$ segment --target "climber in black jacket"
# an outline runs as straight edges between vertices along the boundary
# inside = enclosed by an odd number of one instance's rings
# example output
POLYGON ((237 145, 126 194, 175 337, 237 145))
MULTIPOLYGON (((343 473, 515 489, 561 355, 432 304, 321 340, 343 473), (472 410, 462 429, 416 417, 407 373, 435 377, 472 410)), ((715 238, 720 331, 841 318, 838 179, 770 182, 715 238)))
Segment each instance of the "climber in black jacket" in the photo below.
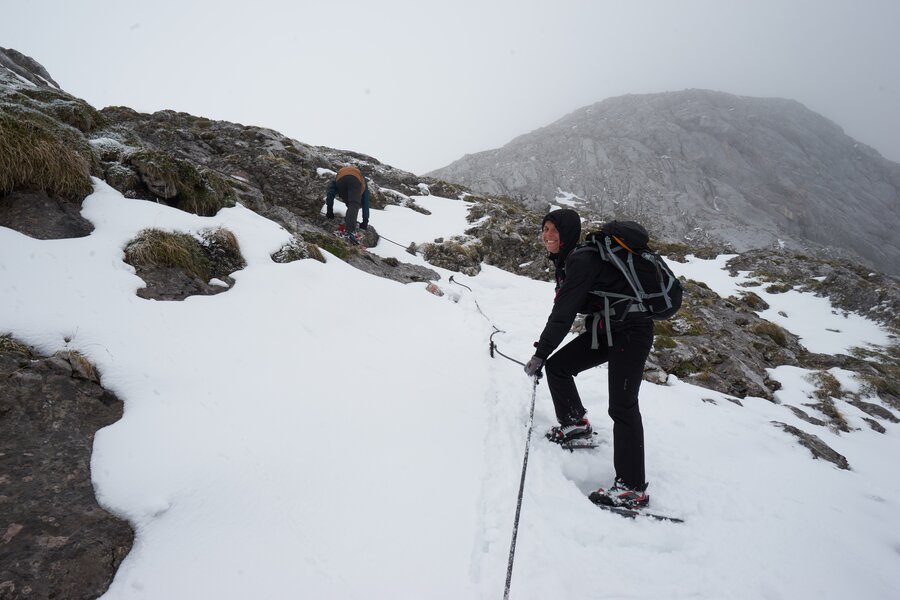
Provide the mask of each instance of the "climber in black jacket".
POLYGON ((552 441, 563 443, 572 439, 592 436, 592 430, 573 378, 582 371, 608 362, 609 414, 613 421, 615 484, 605 492, 617 505, 642 506, 647 504, 644 458, 644 436, 638 398, 645 362, 653 342, 653 321, 638 312, 623 320, 611 321, 612 346, 606 345, 606 331, 594 332, 591 327, 604 328, 604 319, 586 318, 587 330, 553 354, 568 333, 578 313, 590 315, 599 309, 597 297, 589 293, 595 290, 630 293, 628 283, 617 268, 589 249, 576 249, 581 231, 581 221, 577 211, 559 208, 546 215, 542 223, 542 241, 556 267, 556 294, 552 311, 537 343, 535 353, 524 369, 532 377, 546 365, 547 379, 559 425, 551 429, 547 436, 552 441), (605 340, 592 350, 593 339, 605 340))

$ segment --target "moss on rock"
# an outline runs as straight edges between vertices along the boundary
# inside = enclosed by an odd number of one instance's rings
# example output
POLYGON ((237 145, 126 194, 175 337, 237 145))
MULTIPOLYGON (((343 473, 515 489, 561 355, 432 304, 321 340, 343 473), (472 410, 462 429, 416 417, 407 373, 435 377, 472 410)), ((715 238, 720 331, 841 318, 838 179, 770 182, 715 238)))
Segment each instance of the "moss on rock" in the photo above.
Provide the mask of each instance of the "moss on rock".
POLYGON ((165 153, 145 148, 128 155, 127 161, 135 169, 141 180, 151 193, 167 201, 181 210, 202 216, 213 216, 222 208, 235 206, 236 196, 230 184, 213 170, 198 168, 188 161, 177 158, 165 153))

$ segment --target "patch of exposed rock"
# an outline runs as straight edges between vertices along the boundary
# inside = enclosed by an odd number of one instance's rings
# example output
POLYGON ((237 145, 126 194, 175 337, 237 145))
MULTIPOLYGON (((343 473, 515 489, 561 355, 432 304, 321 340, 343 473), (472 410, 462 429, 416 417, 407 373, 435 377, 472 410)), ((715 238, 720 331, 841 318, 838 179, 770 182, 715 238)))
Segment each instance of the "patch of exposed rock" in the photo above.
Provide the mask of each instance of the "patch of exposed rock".
POLYGON ((440 280, 440 275, 436 272, 423 266, 407 264, 393 259, 384 259, 372 253, 363 251, 358 251, 346 261, 351 265, 367 273, 402 283, 425 282, 440 280))
POLYGON ((822 441, 818 436, 811 434, 793 426, 780 422, 773 421, 774 425, 795 436, 801 445, 809 449, 814 459, 822 459, 830 462, 840 469, 846 470, 850 470, 849 460, 822 441))
POLYGON ((230 277, 226 277, 220 280, 221 284, 208 283, 179 267, 143 267, 137 270, 137 274, 145 283, 145 287, 138 289, 137 296, 146 299, 165 301, 180 301, 192 296, 209 296, 218 294, 228 290, 234 285, 234 280, 230 277))
POLYGON ((479 241, 480 253, 485 263, 513 273, 540 280, 548 280, 552 278, 551 264, 539 237, 542 214, 528 210, 509 198, 501 197, 490 199, 471 195, 475 202, 467 217, 473 226, 465 232, 479 241))
POLYGON ((672 320, 656 322, 654 344, 645 374, 650 381, 663 382, 670 373, 688 382, 740 398, 754 396, 772 399, 778 383, 768 378, 766 369, 782 365, 799 365, 799 356, 805 352, 797 337, 778 326, 755 315, 755 302, 751 297, 722 299, 704 284, 685 280, 682 308, 672 320))
POLYGON ((134 535, 129 525, 107 512, 97 504, 91 480, 90 459, 95 431, 122 418, 122 402, 100 386, 94 368, 78 354, 65 352, 49 357, 36 356, 29 348, 8 338, 0 338, 0 503, 0 599, 63 598, 74 600, 96 598, 106 591, 119 565, 131 548, 134 535))
POLYGON ((42 240, 85 237, 93 231, 93 224, 80 215, 80 205, 56 197, 52 197, 43 191, 15 191, 0 199, 0 226, 9 228, 36 239, 42 240))

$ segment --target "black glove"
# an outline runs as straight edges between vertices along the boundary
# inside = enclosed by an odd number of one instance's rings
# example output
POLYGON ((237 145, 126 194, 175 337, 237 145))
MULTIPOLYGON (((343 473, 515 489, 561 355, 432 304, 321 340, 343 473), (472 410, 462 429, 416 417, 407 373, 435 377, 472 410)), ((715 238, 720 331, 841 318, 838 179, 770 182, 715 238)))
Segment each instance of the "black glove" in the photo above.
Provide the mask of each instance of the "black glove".
POLYGON ((546 360, 540 358, 536 356, 533 356, 524 367, 524 370, 527 375, 532 376, 539 375, 542 368, 546 360))
POLYGON ((332 209, 327 209, 325 217, 329 219, 334 219, 334 213, 332 209))
POLYGON ((364 230, 367 230, 368 228, 368 221, 364 220, 360 225, 360 228, 364 230))

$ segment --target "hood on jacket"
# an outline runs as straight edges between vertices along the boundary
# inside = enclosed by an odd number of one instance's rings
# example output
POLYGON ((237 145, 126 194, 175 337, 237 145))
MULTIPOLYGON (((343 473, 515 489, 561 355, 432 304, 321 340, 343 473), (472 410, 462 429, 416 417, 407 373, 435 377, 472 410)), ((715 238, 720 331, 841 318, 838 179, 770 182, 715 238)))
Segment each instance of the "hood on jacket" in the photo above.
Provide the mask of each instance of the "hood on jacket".
POLYGON ((580 238, 581 230, 581 218, 575 210, 565 208, 552 211, 545 216, 541 223, 542 230, 544 225, 548 221, 552 222, 560 233, 560 249, 558 253, 550 257, 559 263, 564 262, 569 253, 574 250, 580 238))

